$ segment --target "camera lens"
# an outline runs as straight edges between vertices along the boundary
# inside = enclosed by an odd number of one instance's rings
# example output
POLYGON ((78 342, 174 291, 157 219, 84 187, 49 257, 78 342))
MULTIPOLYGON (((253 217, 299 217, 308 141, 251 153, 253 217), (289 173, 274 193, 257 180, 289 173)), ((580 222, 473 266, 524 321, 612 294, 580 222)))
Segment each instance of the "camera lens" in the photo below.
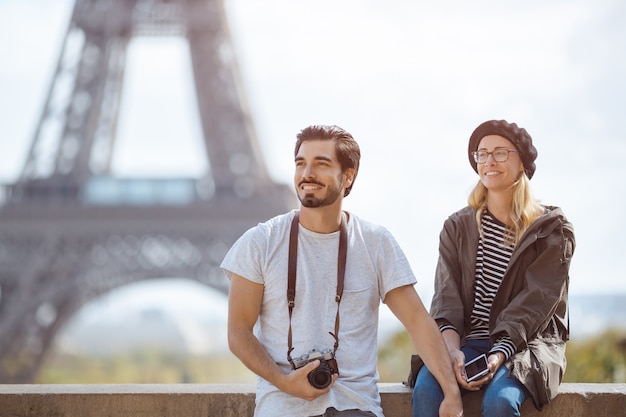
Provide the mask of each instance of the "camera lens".
POLYGON ((328 387, 332 381, 332 375, 330 370, 328 366, 324 361, 319 366, 308 374, 308 380, 312 386, 318 389, 322 389, 328 387))

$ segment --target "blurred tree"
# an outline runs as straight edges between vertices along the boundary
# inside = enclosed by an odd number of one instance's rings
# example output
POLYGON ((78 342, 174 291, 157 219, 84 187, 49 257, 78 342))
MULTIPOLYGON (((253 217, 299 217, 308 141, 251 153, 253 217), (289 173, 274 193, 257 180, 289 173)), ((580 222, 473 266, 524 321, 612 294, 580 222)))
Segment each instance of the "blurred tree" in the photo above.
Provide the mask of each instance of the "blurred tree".
POLYGON ((37 378, 36 383, 52 384, 61 383, 89 384, 96 383, 253 383, 255 379, 254 375, 232 354, 211 355, 203 356, 185 355, 155 348, 137 350, 123 355, 107 356, 98 355, 88 356, 83 356, 64 354, 57 354, 48 360, 37 378))
POLYGON ((568 363, 563 382, 626 383, 626 334, 623 330, 611 329, 596 336, 584 340, 568 342, 566 355, 568 363))
MULTIPOLYGON (((232 355, 197 357, 186 355, 175 355, 170 352, 143 350, 119 356, 92 356, 55 355, 49 360, 40 373, 37 383, 178 383, 182 382, 213 383, 254 382, 254 375, 248 370, 232 355)), ((626 332, 622 330, 609 330, 590 338, 568 342, 567 349, 568 366, 563 382, 626 383, 626 332)), ((407 333, 403 330, 396 333, 380 346, 378 367, 381 382, 399 383, 406 380, 410 365, 410 357, 415 351, 407 333)))
MULTIPOLYGON (((566 372, 564 376, 564 382, 613 383, 626 383, 626 332, 622 330, 612 329, 592 337, 568 342, 566 354, 568 363, 566 372)), ((415 351, 406 331, 399 331, 379 347, 379 372, 382 382, 398 382, 405 381, 409 371, 410 357, 415 351)))
POLYGON ((379 355, 378 368, 381 382, 401 382, 406 380, 410 366, 410 356, 416 352, 406 330, 401 330, 390 337, 384 344, 379 347, 379 355))

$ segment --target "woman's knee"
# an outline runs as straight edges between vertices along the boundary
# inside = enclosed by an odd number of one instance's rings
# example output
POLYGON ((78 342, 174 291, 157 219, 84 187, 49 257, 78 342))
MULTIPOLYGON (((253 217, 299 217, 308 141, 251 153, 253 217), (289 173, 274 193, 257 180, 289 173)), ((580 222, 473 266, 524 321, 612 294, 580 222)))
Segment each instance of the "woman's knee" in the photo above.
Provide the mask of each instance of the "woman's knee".
POLYGON ((486 389, 482 404, 483 417, 515 417, 520 416, 520 411, 521 405, 524 400, 524 396, 520 389, 516 387, 509 386, 498 389, 486 389))
POLYGON ((423 366, 417 376, 413 394, 414 396, 416 395, 420 396, 424 395, 431 396, 444 396, 438 382, 435 378, 430 372, 426 366, 423 366))

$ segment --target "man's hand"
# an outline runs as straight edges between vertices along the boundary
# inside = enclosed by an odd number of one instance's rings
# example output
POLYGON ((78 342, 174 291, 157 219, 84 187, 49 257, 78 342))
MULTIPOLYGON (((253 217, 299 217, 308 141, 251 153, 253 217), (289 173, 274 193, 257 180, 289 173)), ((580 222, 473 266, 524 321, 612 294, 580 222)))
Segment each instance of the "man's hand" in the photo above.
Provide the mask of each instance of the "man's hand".
POLYGON ((315 360, 296 370, 287 375, 278 387, 282 391, 289 394, 306 400, 311 401, 330 391, 338 376, 337 374, 333 374, 331 383, 328 387, 321 389, 317 389, 311 385, 308 379, 308 374, 319 366, 321 361, 315 360))
MULTIPOLYGON (((451 397, 445 396, 439 408, 439 417, 463 417, 463 406, 460 396, 453 396, 451 397)), ((465 356, 462 351, 458 350, 450 354, 453 366, 453 370, 457 381, 465 381, 464 372, 464 368, 465 356)))
POLYGON ((451 398, 445 397, 441 404, 439 410, 439 417, 463 417, 463 409, 462 402, 457 398, 451 398))

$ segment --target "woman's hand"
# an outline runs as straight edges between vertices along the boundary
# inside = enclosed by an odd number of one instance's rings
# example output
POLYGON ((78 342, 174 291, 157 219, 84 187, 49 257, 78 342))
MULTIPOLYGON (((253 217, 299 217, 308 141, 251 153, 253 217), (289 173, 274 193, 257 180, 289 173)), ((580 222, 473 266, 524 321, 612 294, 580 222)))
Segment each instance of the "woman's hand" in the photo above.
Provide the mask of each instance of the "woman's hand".
POLYGON ((455 375, 455 377, 460 386, 464 388, 467 386, 465 370, 465 354, 459 349, 449 351, 452 363, 453 370, 455 375))
POLYGON ((504 353, 500 352, 496 352, 494 353, 489 355, 488 360, 488 367, 492 376, 491 380, 492 379, 498 369, 503 365, 505 361, 505 357, 504 353))

